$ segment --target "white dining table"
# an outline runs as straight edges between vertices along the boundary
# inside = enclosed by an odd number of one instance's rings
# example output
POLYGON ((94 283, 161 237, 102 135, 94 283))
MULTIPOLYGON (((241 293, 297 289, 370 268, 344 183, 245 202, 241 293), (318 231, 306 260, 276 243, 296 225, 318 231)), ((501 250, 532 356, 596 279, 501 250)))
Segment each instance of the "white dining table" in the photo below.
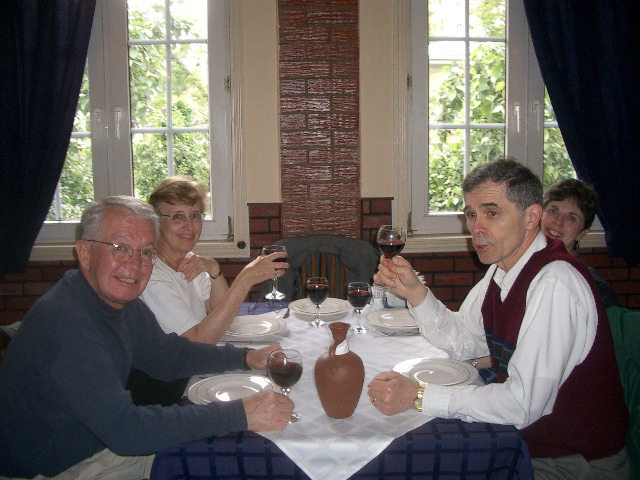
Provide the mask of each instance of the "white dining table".
MULTIPOLYGON (((327 351, 332 339, 328 324, 319 328, 310 326, 307 317, 302 318, 292 310, 285 321, 287 326, 284 335, 268 335, 268 342, 261 339, 255 342, 235 341, 239 345, 252 345, 258 347, 276 339, 282 347, 295 349, 301 352, 304 366, 302 377, 292 389, 290 395, 295 404, 295 409, 301 416, 301 421, 289 424, 284 431, 258 432, 272 441, 313 480, 333 480, 346 479, 377 455, 395 438, 427 422, 433 418, 411 410, 392 417, 384 416, 368 401, 367 386, 377 373, 390 370, 398 363, 412 358, 447 358, 447 354, 429 343, 421 335, 384 335, 376 331, 366 320, 369 309, 365 308, 362 315, 364 325, 370 330, 365 334, 357 334, 350 330, 347 339, 350 349, 362 358, 365 369, 365 378, 359 402, 352 416, 345 419, 334 419, 327 416, 320 402, 314 380, 314 368, 317 358, 327 351)), ((356 320, 355 314, 350 310, 339 321, 355 324, 356 320)), ((277 309, 260 315, 282 318, 284 310, 277 309)), ((254 372, 265 376, 267 372, 254 372)))

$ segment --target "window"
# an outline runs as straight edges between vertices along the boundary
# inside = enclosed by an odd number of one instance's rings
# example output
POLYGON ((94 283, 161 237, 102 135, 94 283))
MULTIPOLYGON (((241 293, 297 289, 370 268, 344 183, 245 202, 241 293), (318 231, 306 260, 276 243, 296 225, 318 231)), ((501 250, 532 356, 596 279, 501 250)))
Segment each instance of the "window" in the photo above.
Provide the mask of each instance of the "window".
POLYGON ((545 188, 559 179, 575 175, 548 101, 530 40, 522 0, 412 0, 410 19, 410 52, 409 149, 408 158, 411 183, 411 195, 407 212, 400 212, 402 220, 407 217, 410 231, 415 235, 461 235, 466 233, 460 212, 463 208, 461 185, 465 175, 480 163, 505 155, 512 156, 526 164, 543 179, 545 188))
POLYGON ((211 198, 200 244, 207 241, 212 255, 237 256, 248 253, 248 247, 238 247, 235 242, 244 240, 248 245, 246 201, 233 187, 240 188, 243 182, 234 182, 234 174, 242 170, 240 155, 234 155, 232 131, 233 91, 239 92, 242 75, 231 79, 232 62, 241 63, 231 52, 230 26, 237 25, 235 35, 241 34, 240 22, 232 23, 231 16, 242 17, 242 7, 219 0, 98 0, 89 50, 87 70, 80 97, 67 159, 49 215, 38 239, 38 244, 67 246, 74 238, 76 225, 82 211, 93 199, 118 194, 132 195, 145 200, 156 185, 168 175, 182 174, 199 181, 209 189, 211 198))

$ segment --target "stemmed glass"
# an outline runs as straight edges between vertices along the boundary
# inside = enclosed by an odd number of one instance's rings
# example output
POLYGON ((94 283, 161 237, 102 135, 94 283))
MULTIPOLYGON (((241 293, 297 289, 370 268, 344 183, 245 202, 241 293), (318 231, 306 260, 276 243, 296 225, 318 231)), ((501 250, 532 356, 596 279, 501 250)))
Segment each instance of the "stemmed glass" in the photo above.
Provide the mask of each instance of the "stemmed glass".
POLYGON ((315 319, 308 324, 314 327, 320 327, 326 324, 320 318, 319 312, 320 310, 320 306, 327 297, 329 292, 329 287, 328 280, 324 277, 309 277, 306 282, 305 291, 307 296, 316 306, 315 319))
POLYGON ((391 225, 383 225, 380 226, 376 237, 378 248, 385 258, 389 260, 394 256, 400 253, 405 246, 406 238, 406 231, 404 227, 402 227, 391 225))
MULTIPOLYGON (((274 274, 272 280, 272 291, 266 294, 265 297, 266 300, 281 300, 285 298, 285 294, 278 291, 277 286, 278 277, 277 274, 277 270, 274 269, 274 274)), ((269 245, 263 247, 262 251, 262 255, 265 256, 277 252, 286 252, 286 247, 283 245, 269 245)), ((273 260, 276 261, 285 262, 287 257, 283 257, 273 260)))
POLYGON ((357 324, 353 327, 354 333, 366 333, 367 329, 361 324, 361 312, 363 307, 368 304, 371 297, 371 292, 370 285, 366 282, 350 282, 347 286, 347 297, 350 303, 354 307, 357 317, 357 324))
MULTIPOLYGON (((280 349, 269 353, 267 370, 272 381, 281 388, 281 393, 288 397, 292 386, 296 384, 302 375, 303 368, 301 355, 299 351, 291 349, 280 349)), ((298 412, 291 412, 290 424, 299 420, 301 416, 298 412)))

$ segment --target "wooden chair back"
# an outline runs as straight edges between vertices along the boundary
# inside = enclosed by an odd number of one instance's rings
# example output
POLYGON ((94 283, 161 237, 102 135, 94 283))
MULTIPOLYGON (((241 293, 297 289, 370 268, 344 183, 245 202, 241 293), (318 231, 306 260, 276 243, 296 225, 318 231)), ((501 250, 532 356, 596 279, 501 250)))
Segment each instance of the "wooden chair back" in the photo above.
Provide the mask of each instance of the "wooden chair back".
POLYGON ((338 256, 334 254, 323 252, 319 252, 310 255, 307 261, 300 266, 300 280, 302 286, 306 285, 307 279, 311 277, 326 277, 329 282, 329 297, 335 298, 346 299, 346 278, 345 267, 339 260, 338 256))

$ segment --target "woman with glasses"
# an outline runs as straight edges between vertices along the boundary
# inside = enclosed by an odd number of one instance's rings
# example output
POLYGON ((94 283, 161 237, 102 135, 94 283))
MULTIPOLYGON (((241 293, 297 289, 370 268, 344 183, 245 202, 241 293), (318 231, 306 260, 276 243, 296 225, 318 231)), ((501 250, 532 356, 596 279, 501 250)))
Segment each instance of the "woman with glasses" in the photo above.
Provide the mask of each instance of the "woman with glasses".
MULTIPOLYGON (((252 286, 272 278, 274 271, 282 272, 288 265, 273 260, 286 255, 279 253, 254 259, 239 272, 231 286, 227 282, 216 259, 198 255, 192 252, 200 237, 204 218, 206 192, 199 183, 180 176, 165 178, 150 195, 149 202, 154 208, 160 219, 159 237, 156 246, 157 255, 150 280, 141 297, 154 313, 162 329, 167 333, 176 333, 193 341, 203 343, 217 343, 226 331, 252 286)), ((134 385, 142 383, 137 372, 132 372, 130 383, 135 402, 140 404, 153 402, 147 393, 161 388, 152 388, 147 384, 138 390, 134 385)), ((184 384, 178 384, 174 389, 178 400, 182 394, 184 384)))

